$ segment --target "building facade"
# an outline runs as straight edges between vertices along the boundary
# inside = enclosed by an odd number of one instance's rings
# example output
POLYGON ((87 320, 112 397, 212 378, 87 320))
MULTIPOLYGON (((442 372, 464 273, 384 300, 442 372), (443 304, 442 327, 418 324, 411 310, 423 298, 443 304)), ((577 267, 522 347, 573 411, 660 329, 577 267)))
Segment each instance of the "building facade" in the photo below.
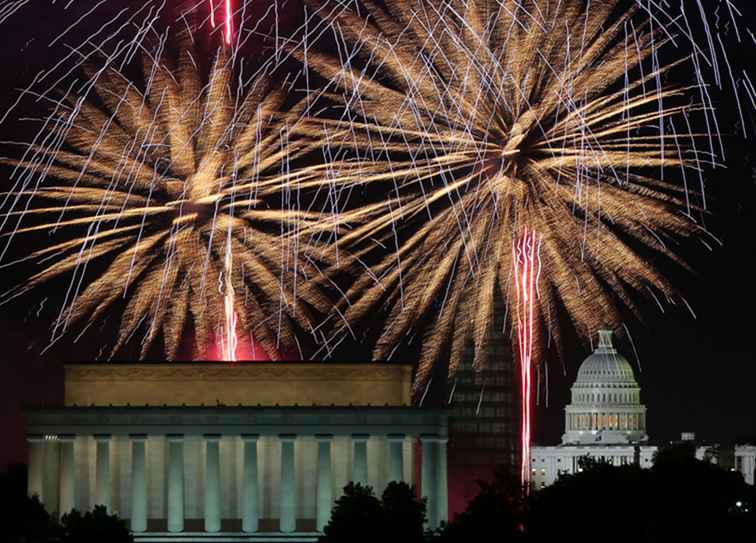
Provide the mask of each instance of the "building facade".
POLYGON ((29 448, 29 493, 39 495, 49 511, 62 514, 74 508, 85 511, 100 503, 126 520, 138 541, 244 541, 269 540, 314 541, 329 519, 332 506, 349 480, 371 485, 379 495, 389 481, 421 482, 419 492, 428 499, 429 528, 446 520, 448 507, 446 463, 447 415, 444 409, 419 409, 410 406, 411 367, 398 365, 214 363, 206 364, 94 365, 67 366, 65 372, 65 406, 58 409, 38 409, 27 412, 29 448), (415 447, 422 448, 421 465, 417 465, 415 447))
POLYGON ((756 445, 736 445, 734 453, 735 461, 735 470, 741 473, 744 479, 747 483, 752 485, 756 484, 756 445))
POLYGON ((640 389, 630 364, 613 346, 611 330, 600 330, 598 345, 594 352, 584 360, 578 371, 577 378, 571 389, 571 403, 565 407, 565 432, 562 438, 562 444, 557 446, 536 446, 531 449, 531 479, 533 487, 537 489, 552 484, 561 473, 573 474, 579 471, 579 458, 588 456, 618 465, 635 463, 645 468, 651 467, 657 447, 646 444, 648 437, 646 431, 646 409, 640 400, 640 389))
POLYGON ((519 399, 516 374, 517 370, 509 339, 504 331, 508 329, 505 322, 506 308, 499 297, 495 302, 490 337, 485 346, 487 361, 480 369, 473 368, 474 352, 471 339, 467 344, 454 377, 448 381, 445 397, 449 415, 449 442, 448 446, 450 518, 455 514, 463 512, 469 503, 480 491, 479 481, 492 481, 497 469, 507 469, 514 473, 518 472, 520 460, 519 428, 520 424, 519 399))

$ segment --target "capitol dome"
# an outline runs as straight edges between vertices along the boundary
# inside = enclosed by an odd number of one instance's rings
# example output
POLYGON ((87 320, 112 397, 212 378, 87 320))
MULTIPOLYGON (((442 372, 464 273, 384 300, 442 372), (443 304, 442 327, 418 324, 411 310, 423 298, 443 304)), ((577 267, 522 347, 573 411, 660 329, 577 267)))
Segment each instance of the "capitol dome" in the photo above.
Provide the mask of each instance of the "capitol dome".
POLYGON ((633 443, 647 440, 646 429, 646 407, 640 403, 640 388, 635 378, 633 370, 627 359, 617 352, 612 343, 612 331, 600 329, 598 346, 593 353, 584 360, 578 371, 577 378, 571 389, 571 402, 565 409, 565 433, 562 439, 562 443, 633 443))
POLYGON ((637 386, 632 368, 630 364, 625 357, 617 353, 612 344, 611 331, 605 330, 600 330, 598 348, 584 360, 579 369, 576 383, 632 383, 637 386))

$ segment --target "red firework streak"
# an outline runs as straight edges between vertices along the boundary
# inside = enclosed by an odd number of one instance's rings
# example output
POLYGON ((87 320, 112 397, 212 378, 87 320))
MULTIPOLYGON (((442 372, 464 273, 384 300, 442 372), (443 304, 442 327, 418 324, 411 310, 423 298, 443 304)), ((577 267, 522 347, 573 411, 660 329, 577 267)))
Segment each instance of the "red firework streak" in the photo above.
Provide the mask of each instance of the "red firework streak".
MULTIPOLYGON (((231 2, 231 0, 220 0, 224 2, 225 18, 225 23, 224 40, 227 45, 230 45, 233 32, 233 12, 231 2)), ((215 8, 216 0, 209 0, 210 4, 210 21, 212 28, 216 28, 215 8)))
POLYGON ((521 469, 521 483, 526 493, 529 489, 532 391, 534 309, 537 277, 539 273, 539 258, 540 238, 534 231, 530 231, 526 228, 514 247, 514 272, 517 303, 516 326, 521 375, 521 448, 522 452, 521 469))

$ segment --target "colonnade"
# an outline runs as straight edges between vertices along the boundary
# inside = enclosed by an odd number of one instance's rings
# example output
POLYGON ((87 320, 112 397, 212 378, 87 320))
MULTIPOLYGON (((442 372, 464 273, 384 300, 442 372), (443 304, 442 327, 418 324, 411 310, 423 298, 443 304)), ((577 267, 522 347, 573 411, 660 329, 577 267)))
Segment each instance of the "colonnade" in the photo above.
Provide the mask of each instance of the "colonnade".
POLYGON ((645 412, 641 411, 635 412, 613 412, 601 411, 603 412, 567 413, 567 431, 592 430, 617 430, 640 431, 645 430, 645 412))
MULTIPOLYGON (((229 490, 222 487, 220 445, 224 434, 201 434, 204 451, 204 464, 200 470, 186 462, 185 445, 188 434, 165 434, 165 464, 161 476, 165 477, 164 496, 157 498, 151 494, 149 440, 155 436, 143 434, 128 434, 130 453, 130 469, 111 465, 111 446, 114 438, 109 434, 95 434, 93 495, 89 501, 112 509, 111 487, 114 473, 128 473, 130 491, 128 513, 131 530, 136 533, 150 531, 150 499, 164 499, 165 527, 168 532, 186 532, 186 499, 194 499, 203 513, 203 531, 218 532, 222 530, 222 497, 229 490), (187 496, 186 469, 193 474, 203 474, 201 496, 187 496)), ((261 473, 258 451, 259 434, 236 434, 241 440, 241 472, 233 486, 239 493, 239 514, 243 533, 260 531, 261 509, 261 482, 264 477, 275 477, 278 490, 278 531, 297 532, 298 500, 303 498, 298 490, 303 483, 297 480, 295 445, 301 434, 281 433, 274 436, 280 444, 277 474, 261 473)), ((29 436, 29 494, 39 494, 49 511, 64 513, 76 507, 77 481, 75 445, 76 435, 29 436)), ((422 450, 421 483, 422 495, 428 499, 428 525, 432 528, 446 520, 448 507, 446 457, 446 438, 434 435, 421 435, 422 450)), ((315 440, 315 458, 307 460, 311 465, 298 476, 312 478, 305 485, 314 491, 315 510, 313 519, 315 530, 321 531, 330 518, 332 504, 342 490, 334 487, 333 469, 336 465, 333 450, 334 434, 315 434, 306 436, 315 440)), ((405 434, 386 434, 379 437, 385 441, 386 454, 368 463, 368 434, 350 434, 351 458, 349 480, 367 485, 372 469, 382 470, 386 481, 405 481, 405 434)), ((375 488, 379 495, 383 489, 375 488)))

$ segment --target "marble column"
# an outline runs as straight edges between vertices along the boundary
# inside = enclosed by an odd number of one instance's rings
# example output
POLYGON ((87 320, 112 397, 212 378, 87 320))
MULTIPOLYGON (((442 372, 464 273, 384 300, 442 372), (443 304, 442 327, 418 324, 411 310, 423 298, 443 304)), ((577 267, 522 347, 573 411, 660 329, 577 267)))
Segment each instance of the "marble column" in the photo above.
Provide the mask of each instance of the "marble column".
POLYGON ((57 514, 59 510, 59 442, 57 436, 47 436, 44 445, 43 478, 43 487, 42 494, 44 498, 45 509, 53 515, 57 514))
POLYGON ((167 503, 167 525, 169 532, 179 532, 183 531, 184 523, 184 480, 183 435, 167 435, 168 449, 168 480, 167 503))
POLYGON ((403 473, 403 462, 404 464, 403 452, 405 436, 404 434, 389 434, 387 437, 389 451, 388 482, 404 480, 403 473))
POLYGON ((283 434, 279 436, 281 444, 281 471, 280 494, 280 532, 292 532, 296 530, 296 486, 295 459, 294 448, 296 439, 296 435, 292 434, 283 434))
POLYGON ((44 447, 45 443, 42 436, 27 436, 28 458, 29 456, 28 469, 27 492, 29 496, 37 495, 44 504, 43 487, 44 489, 44 455, 45 451, 44 447))
POLYGON ((438 527, 437 502, 436 477, 437 473, 437 457, 436 436, 421 436, 422 452, 421 463, 421 495, 427 499, 427 526, 432 529, 438 527))
POLYGON ((110 435, 104 434, 94 435, 96 443, 96 478, 95 505, 104 505, 107 509, 111 513, 110 463, 110 435))
POLYGON ((220 435, 216 434, 205 435, 206 453, 205 483, 204 488, 204 527, 206 532, 219 532, 221 528, 220 499, 220 466, 219 449, 220 435))
POLYGON ((436 443, 436 479, 435 484, 437 512, 436 516, 438 524, 448 521, 448 487, 447 464, 447 438, 443 437, 439 437, 436 443))
POLYGON ((368 434, 352 434, 353 452, 353 462, 352 481, 364 485, 368 483, 367 443, 369 436, 368 434))
POLYGON ((258 435, 254 434, 246 434, 242 436, 244 450, 243 453, 243 473, 241 502, 242 514, 242 531, 249 533, 258 531, 259 515, 258 490, 258 456, 257 451, 258 435))
POLYGON ((331 444, 333 436, 328 434, 315 435, 318 447, 317 452, 317 489, 316 512, 316 529, 321 532, 328 523, 330 519, 333 494, 331 472, 331 444))
POLYGON ((59 437, 60 458, 59 475, 59 511, 60 515, 68 513, 75 508, 75 470, 74 447, 75 435, 64 435, 59 437))
POLYGON ((147 436, 143 434, 130 435, 132 450, 132 488, 130 529, 134 532, 145 532, 147 529, 147 494, 146 471, 146 446, 147 436))

